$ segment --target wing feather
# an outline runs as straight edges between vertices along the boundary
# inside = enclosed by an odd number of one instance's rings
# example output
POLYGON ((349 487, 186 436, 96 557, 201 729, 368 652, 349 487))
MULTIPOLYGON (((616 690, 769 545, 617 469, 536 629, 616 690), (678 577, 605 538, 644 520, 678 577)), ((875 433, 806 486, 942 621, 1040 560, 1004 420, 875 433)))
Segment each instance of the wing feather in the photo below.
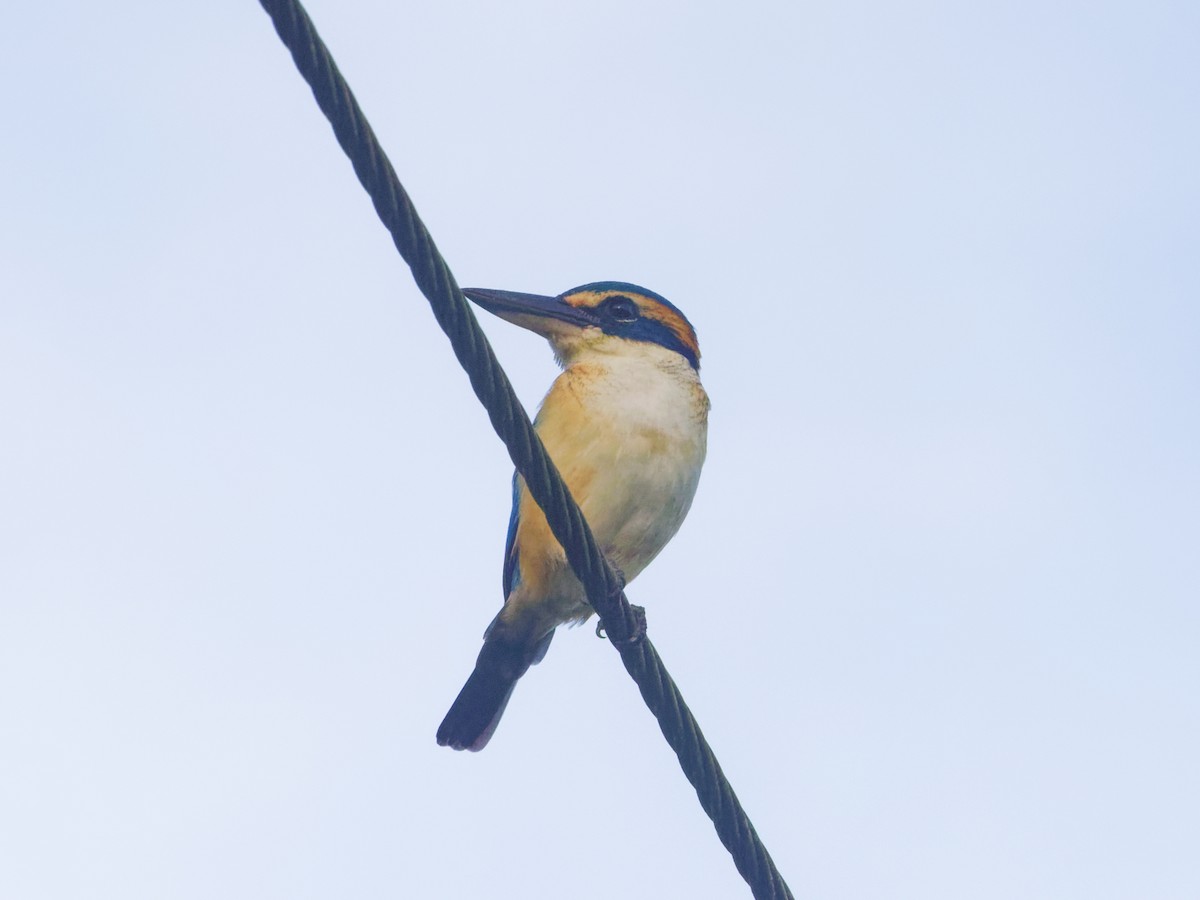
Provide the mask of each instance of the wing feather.
POLYGON ((519 522, 520 498, 522 485, 517 474, 514 470, 512 486, 512 508, 506 541, 502 579, 502 589, 506 599, 520 581, 519 550, 516 540, 519 522))

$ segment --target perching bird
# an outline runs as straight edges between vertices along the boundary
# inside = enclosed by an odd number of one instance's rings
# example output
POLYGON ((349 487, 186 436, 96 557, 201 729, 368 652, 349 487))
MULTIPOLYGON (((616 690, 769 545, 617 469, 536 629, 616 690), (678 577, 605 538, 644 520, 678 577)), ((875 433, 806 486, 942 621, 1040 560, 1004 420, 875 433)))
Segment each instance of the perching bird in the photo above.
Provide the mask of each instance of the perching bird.
MULTIPOLYGON (((708 399, 699 379, 699 350, 694 330, 682 312, 662 297, 646 289, 620 282, 598 282, 574 288, 556 297, 467 288, 462 293, 484 309, 547 338, 563 370, 544 399, 534 425, 607 558, 630 581, 644 569, 678 530, 692 503, 706 451, 708 399)), ((584 622, 593 612, 544 516, 519 476, 514 475, 514 496, 503 569, 504 606, 487 629, 476 666, 438 730, 437 742, 458 749, 481 750, 491 738, 519 677, 545 656, 557 625, 584 622)))

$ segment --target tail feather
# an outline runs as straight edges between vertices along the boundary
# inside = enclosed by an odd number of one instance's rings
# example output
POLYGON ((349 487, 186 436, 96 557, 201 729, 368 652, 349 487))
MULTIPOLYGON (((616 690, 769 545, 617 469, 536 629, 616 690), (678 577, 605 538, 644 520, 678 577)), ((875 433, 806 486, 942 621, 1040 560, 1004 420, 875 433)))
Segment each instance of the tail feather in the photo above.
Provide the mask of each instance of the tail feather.
POLYGON ((467 749, 476 752, 484 748, 491 738, 503 714, 517 681, 531 665, 542 661, 553 635, 553 630, 531 647, 516 644, 496 638, 486 639, 473 670, 438 729, 437 744, 459 750, 467 749))

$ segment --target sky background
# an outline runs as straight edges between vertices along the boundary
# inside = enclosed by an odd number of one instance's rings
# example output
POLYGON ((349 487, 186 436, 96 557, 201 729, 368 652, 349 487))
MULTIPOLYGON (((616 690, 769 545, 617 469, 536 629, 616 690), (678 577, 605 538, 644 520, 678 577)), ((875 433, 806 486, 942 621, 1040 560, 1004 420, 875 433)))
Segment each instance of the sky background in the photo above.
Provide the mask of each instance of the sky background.
MULTIPOLYGON (((1200 895, 1200 8, 1194 3, 398 3, 314 1, 308 6, 461 285, 550 293, 599 278, 636 281, 671 298, 697 326, 712 409, 708 461, 692 513, 676 540, 628 591, 758 829, 799 898, 1189 898, 1200 895)), ((0 694, 0 896, 20 900, 396 897, 721 898, 749 896, 615 653, 587 627, 559 634, 546 661, 523 680, 491 745, 477 756, 437 748, 433 736, 497 608, 511 466, 433 319, 261 8, 242 3, 22 4, 0 35, 0 694)), ((544 341, 494 318, 482 322, 531 412, 557 371, 544 341)))

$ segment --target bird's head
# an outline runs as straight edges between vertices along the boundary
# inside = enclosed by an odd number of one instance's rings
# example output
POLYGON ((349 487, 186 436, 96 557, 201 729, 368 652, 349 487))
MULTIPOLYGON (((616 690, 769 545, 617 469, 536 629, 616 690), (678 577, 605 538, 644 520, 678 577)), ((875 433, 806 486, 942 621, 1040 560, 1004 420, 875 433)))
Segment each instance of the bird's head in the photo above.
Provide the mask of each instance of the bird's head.
POLYGON ((640 347, 655 345, 678 354, 695 369, 699 368, 700 353, 694 329, 680 310, 660 295, 635 285, 619 282, 596 282, 573 288, 555 297, 486 289, 463 289, 463 294, 487 311, 548 338, 561 364, 568 365, 585 353, 624 355, 640 347))

